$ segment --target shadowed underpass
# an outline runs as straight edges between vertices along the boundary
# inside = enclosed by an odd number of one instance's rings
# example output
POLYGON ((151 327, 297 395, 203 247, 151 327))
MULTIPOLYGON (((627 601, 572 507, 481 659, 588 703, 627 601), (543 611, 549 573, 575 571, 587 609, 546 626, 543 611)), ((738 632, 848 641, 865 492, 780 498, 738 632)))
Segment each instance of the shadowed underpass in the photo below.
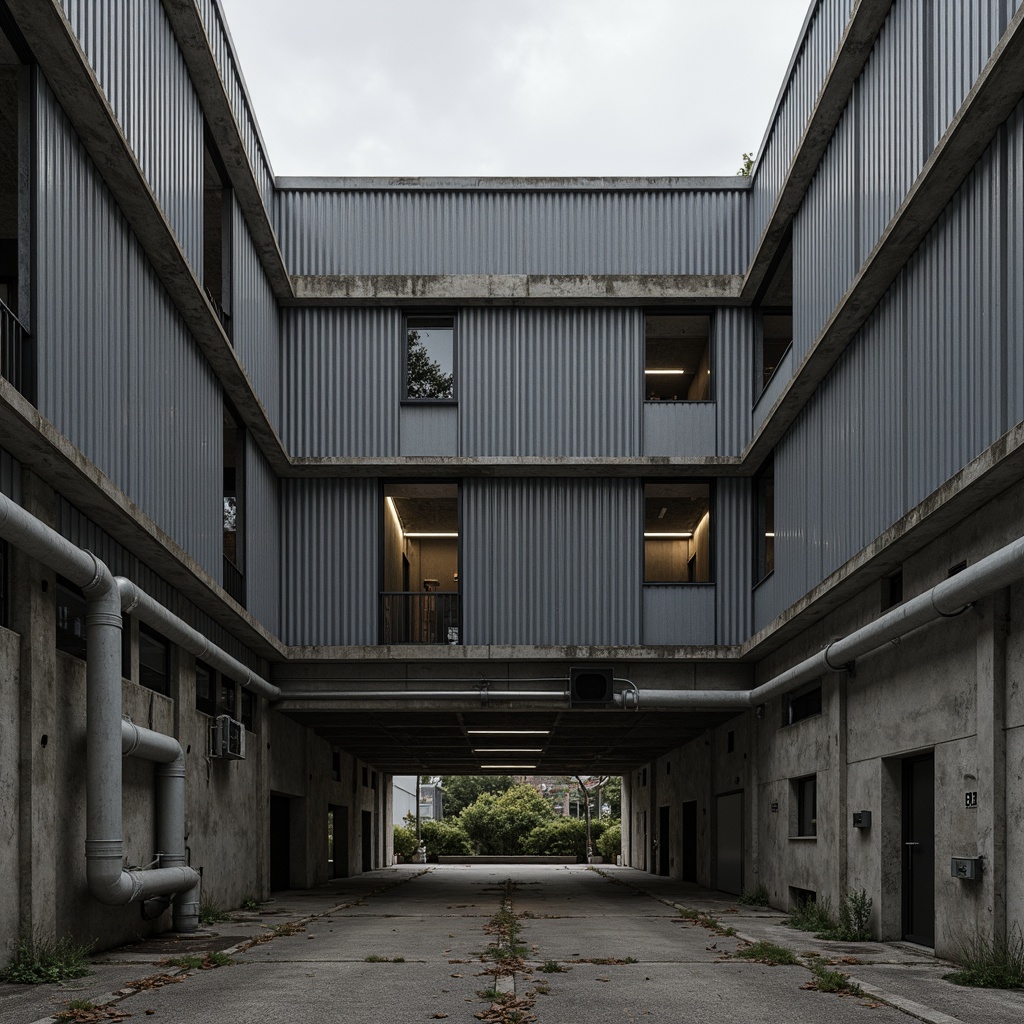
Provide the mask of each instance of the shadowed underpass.
POLYGON ((627 869, 509 865, 451 866, 389 868, 308 892, 290 892, 185 941, 165 938, 98 956, 92 976, 64 987, 8 988, 0 994, 0 1021, 32 1022, 59 1011, 71 998, 99 1003, 118 998, 110 1009, 168 1024, 199 1020, 233 1022, 315 1020, 370 1024, 437 1020, 567 1024, 657 1020, 802 1022, 907 1021, 904 1013, 871 997, 828 994, 809 987, 813 975, 805 965, 774 966, 735 957, 743 941, 723 928, 788 945, 795 953, 821 952, 860 980, 891 978, 894 967, 916 976, 932 1007, 946 1010, 923 1019, 986 1023, 1018 1017, 1024 1004, 1018 994, 967 992, 939 979, 949 966, 923 955, 877 943, 863 944, 856 957, 781 926, 779 912, 738 907, 725 896, 627 869), (185 972, 166 958, 228 949, 233 965, 185 972), (710 915, 693 921, 679 907, 696 906, 710 915))

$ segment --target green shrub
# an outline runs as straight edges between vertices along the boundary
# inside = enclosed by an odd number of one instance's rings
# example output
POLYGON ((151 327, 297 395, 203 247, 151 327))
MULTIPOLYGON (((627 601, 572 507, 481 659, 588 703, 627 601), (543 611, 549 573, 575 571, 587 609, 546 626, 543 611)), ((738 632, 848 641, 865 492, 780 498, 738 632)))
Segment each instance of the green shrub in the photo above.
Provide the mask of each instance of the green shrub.
POLYGON ((19 942, 14 955, 6 967, 0 971, 0 980, 15 984, 29 984, 52 983, 85 976, 90 973, 86 960, 90 947, 78 944, 69 939, 62 939, 55 942, 19 942))
POLYGON ((837 928, 837 922, 832 911, 831 901, 827 896, 819 900, 809 899, 799 902, 784 923, 796 929, 817 933, 822 932, 834 932, 837 928))
POLYGON ((962 964, 961 969, 944 977, 954 983, 967 986, 1009 989, 1024 988, 1024 939, 1019 926, 1013 925, 1007 939, 993 942, 978 936, 958 939, 956 959, 962 964))
POLYGON ((560 818, 533 828, 524 841, 524 852, 528 854, 553 856, 574 857, 580 862, 586 861, 586 823, 583 819, 567 818, 560 818))
POLYGON ((617 821, 606 826, 596 843, 597 850, 607 861, 614 862, 621 853, 622 840, 621 835, 621 825, 617 821))
POLYGON ((421 837, 426 846, 427 853, 431 856, 448 855, 460 856, 472 853, 472 846, 469 838, 465 831, 455 822, 426 820, 421 823, 421 837))
POLYGON ((525 853, 525 841, 533 829, 555 820, 551 807, 530 785, 517 785, 498 795, 484 793, 460 814, 458 822, 470 839, 476 853, 488 855, 516 855, 525 853))
POLYGON ((407 859, 414 857, 418 849, 418 845, 415 830, 406 826, 394 825, 394 853, 407 859))

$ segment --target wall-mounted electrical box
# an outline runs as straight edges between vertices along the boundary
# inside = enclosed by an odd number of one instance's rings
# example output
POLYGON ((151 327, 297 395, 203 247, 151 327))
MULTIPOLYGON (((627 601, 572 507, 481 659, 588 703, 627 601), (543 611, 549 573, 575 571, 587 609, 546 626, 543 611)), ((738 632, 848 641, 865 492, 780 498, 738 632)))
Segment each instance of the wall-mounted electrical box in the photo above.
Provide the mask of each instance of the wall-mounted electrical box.
POLYGON ((211 725, 211 757, 240 760, 245 758, 245 729, 242 723, 226 715, 219 715, 211 725))
POLYGON ((858 828, 871 828, 871 811, 867 810, 862 810, 853 812, 853 827, 858 828))
POLYGON ((982 857, 951 857, 951 877, 969 880, 976 880, 980 878, 982 874, 982 857))

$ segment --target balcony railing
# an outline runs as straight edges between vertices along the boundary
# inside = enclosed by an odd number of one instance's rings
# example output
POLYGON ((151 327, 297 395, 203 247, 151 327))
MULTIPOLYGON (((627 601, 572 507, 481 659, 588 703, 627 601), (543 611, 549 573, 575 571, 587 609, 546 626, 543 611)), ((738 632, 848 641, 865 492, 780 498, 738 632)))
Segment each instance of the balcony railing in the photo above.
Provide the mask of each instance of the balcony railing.
POLYGON ((223 558, 223 585, 228 594, 242 607, 246 607, 246 591, 244 574, 226 554, 223 558))
POLYGON ((381 643, 386 645, 395 644, 459 644, 461 640, 461 594, 454 592, 383 592, 381 596, 381 643))
POLYGON ((27 382, 26 375, 25 355, 29 336, 27 331, 14 314, 4 303, 0 300, 0 375, 13 385, 15 389, 24 395, 27 382))

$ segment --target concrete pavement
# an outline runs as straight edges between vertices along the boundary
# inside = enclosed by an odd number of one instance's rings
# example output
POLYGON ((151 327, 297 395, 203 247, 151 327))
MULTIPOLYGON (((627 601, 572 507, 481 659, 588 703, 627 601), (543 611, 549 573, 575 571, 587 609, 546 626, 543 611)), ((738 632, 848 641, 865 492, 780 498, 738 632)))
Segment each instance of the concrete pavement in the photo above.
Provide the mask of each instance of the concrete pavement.
POLYGON ((122 1013, 164 1024, 342 1019, 350 1024, 405 1024, 433 1020, 503 1024, 597 1024, 664 1020, 793 1022, 906 1021, 909 1015, 936 1024, 996 1024, 1024 1016, 1024 994, 963 989, 941 979, 952 967, 917 948, 887 943, 827 943, 783 926, 780 912, 739 906, 730 896, 621 867, 474 865, 393 867, 307 891, 286 892, 195 937, 146 942, 93 957, 94 975, 62 986, 0 986, 0 1022, 18 1024, 49 1020, 73 998, 108 1007, 103 1021, 122 1013), (743 940, 767 939, 794 950, 807 964, 815 953, 834 962, 866 991, 866 997, 829 995, 808 987, 812 975, 806 966, 770 966, 734 957, 743 940), (233 965, 188 971, 166 963, 167 959, 227 950, 233 965), (732 937, 687 917, 683 909, 701 911, 738 933, 732 937))

